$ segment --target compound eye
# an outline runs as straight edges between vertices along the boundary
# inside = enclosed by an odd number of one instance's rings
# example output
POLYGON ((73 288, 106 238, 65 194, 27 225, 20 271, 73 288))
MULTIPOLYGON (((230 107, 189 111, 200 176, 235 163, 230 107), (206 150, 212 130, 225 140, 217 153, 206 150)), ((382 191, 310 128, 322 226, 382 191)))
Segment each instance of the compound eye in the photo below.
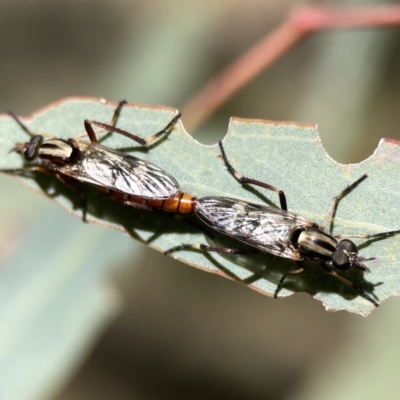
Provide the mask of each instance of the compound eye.
POLYGON ((353 253, 358 254, 358 248, 351 240, 345 239, 338 244, 338 250, 344 250, 350 253, 350 252, 353 253))
POLYGON ((335 267, 340 270, 348 270, 350 267, 350 262, 349 257, 343 250, 339 249, 335 251, 333 255, 332 260, 334 267, 335 267))
POLYGON ((37 156, 39 147, 42 143, 42 136, 38 135, 33 137, 32 138, 28 143, 28 145, 25 151, 24 155, 27 161, 31 161, 37 156))

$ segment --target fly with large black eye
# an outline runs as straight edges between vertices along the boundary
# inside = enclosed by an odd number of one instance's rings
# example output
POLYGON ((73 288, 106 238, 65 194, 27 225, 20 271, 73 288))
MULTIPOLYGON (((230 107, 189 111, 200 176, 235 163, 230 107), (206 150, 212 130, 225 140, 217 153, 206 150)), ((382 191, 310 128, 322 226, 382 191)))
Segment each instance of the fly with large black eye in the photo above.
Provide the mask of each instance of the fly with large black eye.
MULTIPOLYGON (((370 271, 363 263, 370 260, 359 256, 357 246, 349 238, 360 238, 369 239, 380 238, 399 233, 400 230, 384 232, 375 234, 352 234, 332 236, 324 230, 340 199, 367 178, 367 174, 362 176, 334 197, 324 221, 321 226, 301 216, 287 210, 286 196, 283 191, 266 183, 249 178, 244 177, 238 173, 228 161, 222 143, 218 142, 226 166, 239 182, 255 185, 276 192, 279 196, 281 209, 274 208, 231 198, 219 197, 209 197, 197 199, 194 211, 195 215, 212 229, 236 239, 252 247, 248 249, 211 247, 203 244, 184 244, 170 249, 166 253, 184 249, 192 249, 210 252, 242 254, 271 253, 277 256, 294 260, 297 264, 297 268, 288 270, 281 278, 274 293, 276 298, 288 275, 300 273, 304 271, 303 261, 316 261, 331 275, 343 283, 351 287, 376 307, 380 304, 362 289, 351 281, 341 276, 337 271, 344 271, 354 267, 368 273, 370 271)), ((242 280, 232 274, 231 277, 248 284, 261 278, 256 275, 242 280)))
POLYGON ((84 221, 86 220, 86 200, 79 182, 94 185, 115 201, 124 204, 143 209, 161 208, 168 210, 172 207, 174 212, 175 199, 179 199, 182 210, 190 208, 190 201, 183 207, 181 200, 183 194, 179 189, 179 184, 168 172, 148 162, 122 152, 100 145, 97 139, 97 134, 102 132, 95 132, 93 126, 99 127, 125 136, 135 141, 141 145, 148 145, 161 136, 171 131, 179 119, 181 114, 175 115, 169 123, 160 131, 146 139, 140 137, 115 126, 120 112, 126 101, 121 101, 115 110, 110 124, 85 119, 84 124, 90 143, 80 140, 81 136, 65 140, 53 137, 45 140, 43 136, 31 132, 18 116, 13 113, 9 113, 17 123, 31 138, 28 142, 16 144, 13 150, 21 154, 30 165, 19 169, 2 169, 0 172, 15 174, 25 174, 31 172, 37 172, 54 175, 65 184, 80 194, 84 221), (146 204, 152 201, 155 206, 146 204))

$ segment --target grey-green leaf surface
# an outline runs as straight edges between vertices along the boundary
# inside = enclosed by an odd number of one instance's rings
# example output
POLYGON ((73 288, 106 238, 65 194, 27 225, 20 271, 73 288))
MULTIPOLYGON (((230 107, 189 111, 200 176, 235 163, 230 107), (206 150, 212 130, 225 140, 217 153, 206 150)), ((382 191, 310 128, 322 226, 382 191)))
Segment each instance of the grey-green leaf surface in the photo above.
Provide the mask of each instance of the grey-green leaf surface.
MULTIPOLYGON (((309 125, 232 118, 224 142, 226 153, 234 166, 242 175, 266 182, 283 190, 287 196, 289 210, 321 224, 333 197, 349 184, 366 173, 370 176, 339 203, 335 217, 329 228, 334 234, 351 233, 376 233, 400 228, 400 221, 397 215, 400 193, 397 180, 400 176, 400 148, 398 142, 383 139, 374 154, 360 164, 339 165, 326 154, 320 142, 315 126, 309 125)), ((182 124, 178 123, 169 135, 146 148, 140 146, 125 137, 115 134, 108 136, 101 144, 135 155, 165 169, 177 179, 182 190, 198 197, 209 196, 227 196, 266 204, 275 207, 280 205, 275 193, 239 184, 227 170, 220 156, 218 146, 203 146, 184 131, 182 124)), ((94 188, 87 185, 82 188, 88 200, 89 221, 117 229, 136 237, 158 250, 163 251, 183 243, 201 243, 221 247, 245 247, 236 241, 206 230, 193 218, 176 219, 173 214, 157 211, 150 212, 119 205, 94 188)), ((296 266, 293 262, 269 254, 240 256, 209 254, 193 251, 178 251, 172 256, 192 266, 223 275, 226 270, 243 279, 256 273, 260 278, 250 286, 254 289, 271 296, 284 272, 296 266)), ((25 121, 32 131, 68 139, 84 133, 83 122, 86 118, 109 123, 116 104, 93 99, 73 98, 51 105, 25 121)), ((351 271, 343 275, 381 302, 398 294, 400 259, 399 252, 400 234, 380 240, 367 242, 356 239, 362 257, 377 257, 367 263, 372 273, 364 274, 351 271)), ((328 310, 343 310, 366 315, 374 308, 372 304, 328 274, 317 263, 306 263, 305 272, 288 278, 279 295, 283 297, 298 291, 305 291, 321 301, 328 310)), ((163 128, 177 112, 173 109, 150 106, 128 105, 122 111, 117 126, 146 138, 163 128)), ((78 217, 82 217, 78 195, 51 176, 40 174, 32 174, 19 178, 32 188, 45 194, 78 217)), ((16 143, 27 141, 27 135, 8 115, 0 118, 0 168, 20 168, 25 165, 20 155, 10 151, 16 143)))

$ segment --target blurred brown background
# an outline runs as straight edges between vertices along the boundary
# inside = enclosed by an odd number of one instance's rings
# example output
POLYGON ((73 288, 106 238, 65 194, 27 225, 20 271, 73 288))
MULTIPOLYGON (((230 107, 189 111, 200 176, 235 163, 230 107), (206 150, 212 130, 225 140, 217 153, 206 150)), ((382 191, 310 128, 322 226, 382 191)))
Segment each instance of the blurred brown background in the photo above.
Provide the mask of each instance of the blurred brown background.
MULTIPOLYGON (((281 301, 274 301, 233 282, 191 268, 137 244, 132 244, 132 250, 114 262, 121 267, 109 280, 120 292, 123 303, 120 313, 89 348, 84 348, 75 372, 71 371, 53 385, 53 398, 58 400, 103 399, 263 399, 360 398, 394 398, 398 353, 398 298, 385 303, 367 319, 345 313, 329 313, 307 295, 298 294, 281 301)), ((0 0, 0 110, 27 115, 51 102, 70 96, 93 96, 115 100, 126 99, 136 103, 159 104, 179 108, 219 71, 278 24, 292 7, 303 4, 360 5, 354 1, 316 1, 312 2, 259 0, 180 1, 74 0, 20 2, 0 0)), ((225 135, 230 116, 317 123, 323 143, 328 153, 340 163, 358 162, 372 154, 382 136, 400 140, 400 30, 391 29, 328 32, 312 37, 286 55, 237 94, 205 124, 192 134, 201 142, 214 143, 225 135)), ((16 249, 18 240, 45 215, 52 213, 53 219, 64 212, 46 199, 32 193, 7 177, 0 176, 1 198, 0 250, 3 255, 16 249)), ((63 240, 69 241, 69 231, 60 229, 63 240)), ((90 232, 101 227, 84 227, 90 232)), ((123 240, 131 241, 115 231, 123 240)), ((382 2, 365 1, 370 5, 382 2)))

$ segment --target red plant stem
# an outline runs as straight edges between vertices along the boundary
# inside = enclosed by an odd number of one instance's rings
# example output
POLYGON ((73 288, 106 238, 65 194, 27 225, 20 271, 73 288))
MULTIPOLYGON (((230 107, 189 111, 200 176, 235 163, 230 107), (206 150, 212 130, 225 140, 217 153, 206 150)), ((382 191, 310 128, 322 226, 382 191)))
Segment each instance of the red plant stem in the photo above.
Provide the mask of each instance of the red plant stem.
POLYGON ((184 117, 185 127, 190 131, 203 122, 236 92, 259 74, 263 70, 269 66, 292 47, 309 35, 323 30, 344 28, 377 27, 385 27, 400 26, 400 6, 379 6, 381 7, 358 8, 348 9, 312 7, 298 9, 289 14, 283 23, 253 46, 205 85, 201 91, 185 104, 181 111, 184 117))

